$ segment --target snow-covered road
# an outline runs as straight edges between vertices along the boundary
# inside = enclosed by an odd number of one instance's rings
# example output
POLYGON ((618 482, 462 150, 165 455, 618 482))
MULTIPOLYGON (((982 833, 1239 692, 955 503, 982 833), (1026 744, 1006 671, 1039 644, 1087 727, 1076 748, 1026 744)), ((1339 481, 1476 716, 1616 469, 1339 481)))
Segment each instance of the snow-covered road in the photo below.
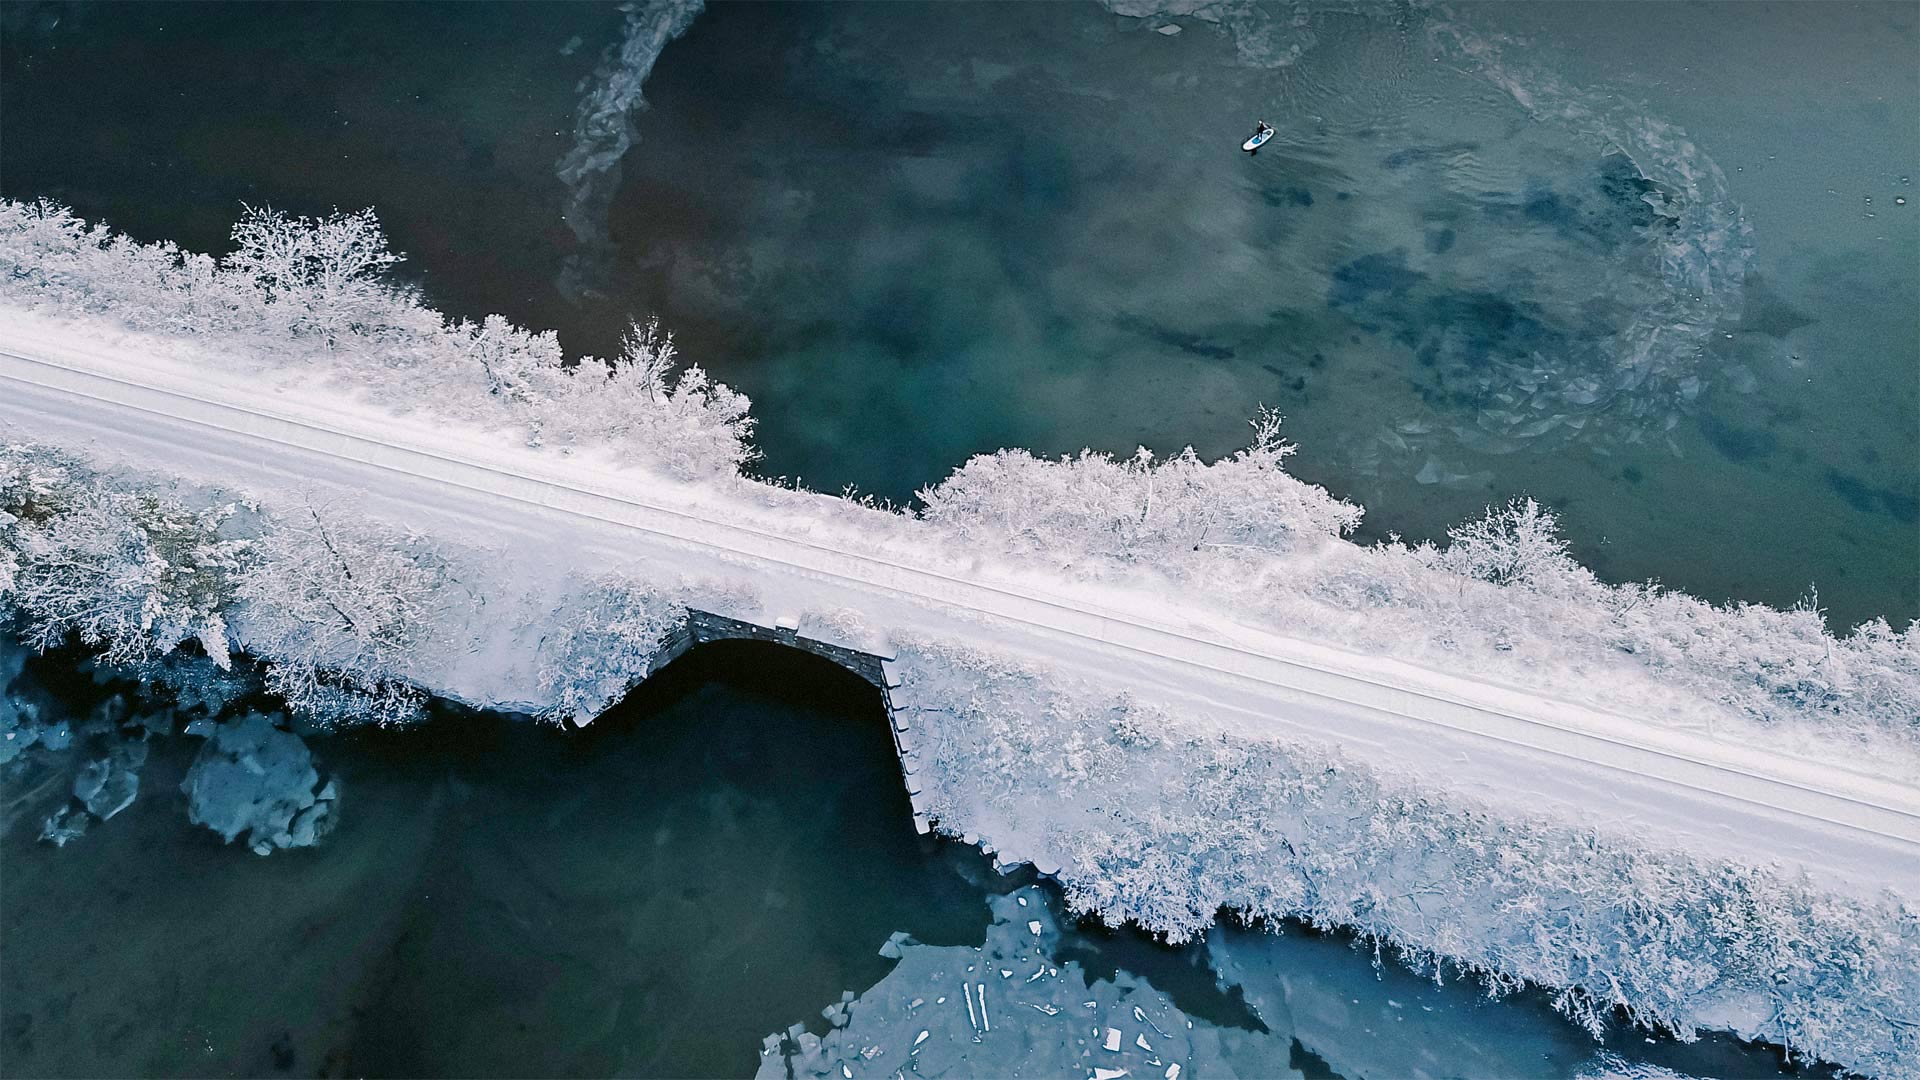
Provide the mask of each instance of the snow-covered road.
MULTIPOLYGON (((1068 674, 1175 703, 1237 730, 1332 741, 1383 768, 1405 770, 1479 800, 1553 813, 1576 822, 1627 828, 1710 855, 1774 858, 1815 871, 1831 886, 1920 896, 1920 789, 1909 783, 1730 743, 1510 687, 1289 638, 1153 595, 1039 577, 1004 568, 944 566, 886 538, 857 540, 844 514, 808 514, 721 488, 673 484, 641 471, 520 446, 498 433, 451 429, 423 415, 395 416, 374 404, 309 386, 264 392, 256 375, 229 378, 114 343, 82 340, 31 319, 8 319, 0 333, 0 432, 254 493, 325 492, 379 518, 502 547, 503 558, 552 560, 582 570, 647 567, 748 584, 764 601, 759 622, 852 608, 873 627, 1013 652, 1068 674)), ((433 688, 473 699, 512 702, 513 689, 477 671, 462 685, 433 688)))

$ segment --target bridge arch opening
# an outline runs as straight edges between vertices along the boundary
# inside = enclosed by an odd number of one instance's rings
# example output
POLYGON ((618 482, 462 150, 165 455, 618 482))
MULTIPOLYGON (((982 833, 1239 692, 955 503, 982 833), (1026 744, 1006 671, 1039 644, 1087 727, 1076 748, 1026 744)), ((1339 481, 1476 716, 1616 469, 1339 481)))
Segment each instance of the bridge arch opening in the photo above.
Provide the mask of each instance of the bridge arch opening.
POLYGON ((381 997, 356 1047, 355 1066, 366 1072, 482 1072, 490 1054, 530 1074, 738 1075, 754 1071, 761 1038, 883 978, 894 965, 876 951, 895 930, 934 944, 977 945, 986 933, 985 864, 977 849, 916 834, 879 688, 828 658, 779 642, 732 639, 692 644, 582 730, 509 723, 488 753, 475 755, 462 778, 459 806, 441 826, 416 891, 423 898, 388 966, 403 974, 381 997), (550 1019, 562 1013, 602 1018, 616 1035, 605 1045, 566 1045, 581 1024, 550 1019), (512 1022, 523 1009, 539 1015, 554 1046, 536 1049, 515 1041, 512 1022), (420 1051, 417 1031, 453 1029, 459 1035, 420 1051), (526 987, 526 1002, 496 1001, 499 986, 526 987))

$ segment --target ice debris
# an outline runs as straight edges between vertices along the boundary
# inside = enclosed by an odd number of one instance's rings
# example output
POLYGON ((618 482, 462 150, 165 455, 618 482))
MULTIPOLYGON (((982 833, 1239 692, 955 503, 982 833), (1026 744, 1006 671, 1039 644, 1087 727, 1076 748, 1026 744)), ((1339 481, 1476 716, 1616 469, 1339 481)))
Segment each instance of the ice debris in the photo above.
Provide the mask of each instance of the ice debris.
POLYGON ((994 920, 983 946, 927 946, 899 934, 891 944, 900 962, 886 978, 857 997, 857 1011, 845 1000, 829 1010, 848 1019, 811 1044, 773 1038, 764 1043, 758 1075, 769 1080, 845 1080, 849 1076, 908 1076, 929 1080, 994 1075, 1181 1077, 1183 1067, 1207 1071, 1207 1064, 1233 1059, 1240 1075, 1285 1075, 1289 1042, 1255 1032, 1209 1026, 1196 1029, 1165 997, 1127 970, 1091 983, 1078 964, 1049 965, 1048 950, 1061 932, 1055 912, 1040 889, 1030 887, 992 901, 994 920), (878 1071, 870 1067, 882 1048, 900 1056, 878 1071), (1000 972, 997 995, 988 995, 987 982, 1000 972), (1026 926, 1030 915, 1042 924, 1037 936, 1026 926), (1003 973, 1029 970, 1035 975, 1014 980, 1003 973))
POLYGON ((53 843, 58 847, 64 847, 66 843, 83 835, 91 819, 85 810, 67 805, 46 820, 40 836, 41 841, 53 843))
POLYGON ((110 819, 131 804, 137 796, 139 784, 138 770, 146 759, 146 744, 136 742, 117 745, 108 756, 90 763, 79 772, 73 783, 73 794, 85 807, 88 812, 104 821, 110 819))
POLYGON ((332 828, 339 790, 331 780, 322 788, 308 749, 299 737, 275 727, 265 715, 251 713, 233 721, 217 725, 197 756, 181 788, 189 797, 189 820, 219 832, 228 843, 245 831, 250 849, 263 856, 276 848, 312 846, 332 828))

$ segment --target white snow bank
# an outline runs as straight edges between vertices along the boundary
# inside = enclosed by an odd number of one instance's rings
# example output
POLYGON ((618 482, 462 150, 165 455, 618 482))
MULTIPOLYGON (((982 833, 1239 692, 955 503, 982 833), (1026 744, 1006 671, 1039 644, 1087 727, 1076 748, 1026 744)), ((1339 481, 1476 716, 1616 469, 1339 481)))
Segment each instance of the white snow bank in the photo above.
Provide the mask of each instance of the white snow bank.
POLYGON ((1247 919, 1295 917, 1396 945, 1417 969, 1453 967, 1477 974, 1497 993, 1529 982, 1559 991, 1555 1006, 1596 1033, 1616 1007, 1637 1022, 1679 1032, 1725 1027, 1890 1077, 1920 1057, 1920 910, 1910 896, 1848 897, 1767 860, 1761 849, 1744 858, 1706 858, 1664 849, 1630 828, 1492 811, 1454 789, 1375 767, 1327 745, 1249 735, 1195 713, 1065 678, 1013 658, 925 641, 910 641, 895 663, 911 741, 907 758, 916 805, 944 832, 977 840, 1004 860, 1029 861, 1058 875, 1074 908, 1183 939, 1202 933, 1224 909, 1247 919))
MULTIPOLYGON (((1837 638, 1811 608, 1783 612, 1757 605, 1714 606, 1648 585, 1607 586, 1566 557, 1551 516, 1522 502, 1455 531, 1450 546, 1389 544, 1363 548, 1339 539, 1360 511, 1285 474, 1273 417, 1263 415, 1250 448, 1211 464, 1187 454, 1114 460, 1098 453, 1050 463, 1014 450, 977 458, 925 493, 926 521, 854 502, 742 481, 735 469, 751 456, 746 401, 693 367, 674 381, 672 341, 653 323, 639 325, 612 370, 592 361, 567 369, 553 334, 530 334, 497 317, 454 326, 376 276, 392 257, 368 212, 309 221, 254 211, 235 228, 241 249, 222 263, 162 245, 139 245, 53 206, 0 201, 0 294, 8 336, 96 339, 109 322, 155 334, 111 343, 154 376, 188 370, 196 388, 220 386, 243 398, 272 390, 317 409, 377 422, 397 412, 432 413, 434 436, 450 449, 538 444, 566 453, 565 470, 625 487, 646 486, 688 509, 925 567, 963 566, 976 578, 1018 581, 1023 574, 1091 584, 1140 608, 1162 603, 1207 607, 1212 622, 1249 621, 1305 638, 1487 678, 1741 745, 1759 745, 1907 777, 1920 776, 1920 630, 1896 631, 1879 619, 1837 638), (699 483, 659 484, 629 465, 699 483), (24 315, 26 309, 81 318, 64 324, 24 315)), ((153 633, 220 632, 192 604, 155 618, 153 633)), ((14 574, 11 554, 0 546, 0 589, 14 574)), ((82 528, 95 544, 123 541, 82 528)))
POLYGON ((607 363, 587 356, 568 366, 555 334, 528 332, 495 315, 476 323, 443 319, 409 290, 385 283, 380 274, 402 258, 391 251, 371 210, 310 219, 250 208, 233 230, 236 251, 220 260, 180 250, 170 243, 142 245, 49 203, 0 200, 0 296, 23 308, 106 321, 221 352, 231 371, 261 381, 294 373, 343 381, 395 411, 422 409, 484 429, 512 429, 515 438, 537 444, 610 446, 637 462, 683 477, 730 474, 751 457, 748 401, 694 366, 680 370, 671 338, 652 322, 636 323, 619 358, 607 363))

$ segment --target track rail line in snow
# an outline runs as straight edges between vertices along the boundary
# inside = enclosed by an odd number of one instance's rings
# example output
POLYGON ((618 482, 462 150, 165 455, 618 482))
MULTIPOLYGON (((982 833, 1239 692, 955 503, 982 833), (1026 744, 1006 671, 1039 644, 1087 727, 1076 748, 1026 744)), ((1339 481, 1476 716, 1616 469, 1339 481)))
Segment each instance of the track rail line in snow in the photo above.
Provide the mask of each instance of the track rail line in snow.
POLYGON ((112 356, 0 337, 0 413, 30 434, 47 427, 52 443, 70 442, 75 431, 107 447, 138 445, 165 472, 167 445, 225 444, 227 461, 253 455, 291 475, 326 472, 326 461, 351 462, 388 483, 432 487, 460 502, 591 521, 687 554, 807 584, 859 610, 873 601, 917 610, 916 628, 949 633, 1018 653, 1024 648, 1098 679, 1141 682, 1253 725, 1397 753, 1405 761, 1427 757, 1429 771, 1457 756, 1463 774, 1498 776, 1501 761, 1541 763, 1570 778, 1565 791, 1540 793, 1610 818, 1644 820, 1706 839, 1705 848, 1778 849, 1793 862, 1912 892, 1920 882, 1920 789, 1890 779, 1714 740, 1513 688, 1350 653, 1156 604, 1149 610, 1123 610, 1055 592, 971 579, 663 502, 674 490, 502 445, 499 438, 429 426, 409 417, 369 425, 367 416, 304 399, 297 410, 265 393, 257 400, 232 384, 166 370, 131 372, 112 356), (187 442, 169 442, 167 429, 194 432, 187 442), (1170 614, 1188 617, 1186 630, 1167 619, 1170 614))

